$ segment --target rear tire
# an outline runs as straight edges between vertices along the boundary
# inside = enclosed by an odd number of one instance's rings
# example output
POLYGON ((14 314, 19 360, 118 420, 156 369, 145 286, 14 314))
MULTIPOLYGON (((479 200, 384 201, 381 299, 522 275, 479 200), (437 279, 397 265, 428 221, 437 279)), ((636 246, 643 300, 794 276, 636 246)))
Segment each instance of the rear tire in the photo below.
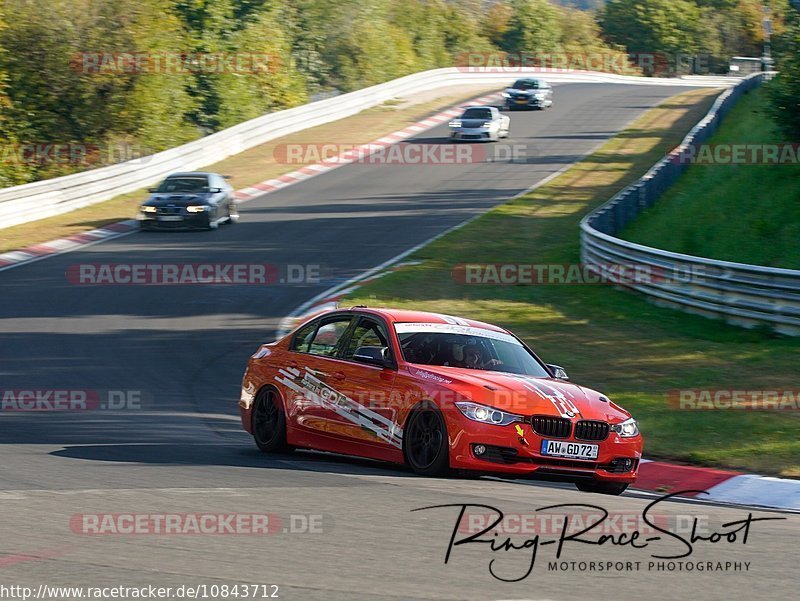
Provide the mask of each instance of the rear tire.
POLYGON ((621 495, 628 487, 630 483, 610 482, 591 481, 589 482, 576 482, 575 484, 579 491, 610 495, 621 495))
POLYGON ((440 411, 433 405, 425 404, 413 410, 407 421, 403 436, 404 454, 407 463, 415 473, 425 476, 442 477, 449 475, 450 470, 449 457, 449 443, 445 421, 440 411))
POLYGON ((264 390, 258 394, 253 406, 252 423, 253 438, 259 449, 265 453, 274 453, 289 452, 294 449, 286 443, 286 422, 285 413, 276 393, 271 390, 264 390))

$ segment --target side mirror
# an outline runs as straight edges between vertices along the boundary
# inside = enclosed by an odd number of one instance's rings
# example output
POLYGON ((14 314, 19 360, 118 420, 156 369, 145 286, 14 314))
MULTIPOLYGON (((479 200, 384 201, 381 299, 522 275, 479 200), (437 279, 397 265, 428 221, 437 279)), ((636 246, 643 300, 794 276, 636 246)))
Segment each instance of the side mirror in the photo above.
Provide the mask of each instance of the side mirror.
POLYGON ((157 188, 155 187, 150 187, 152 188, 148 188, 147 191, 149 193, 155 193, 157 192, 157 188))
POLYGON ((390 364, 389 347, 365 346, 356 349, 353 358, 354 360, 381 367, 388 367, 390 364))
POLYGON ((553 364, 547 364, 548 369, 552 372, 554 378, 562 380, 569 380, 567 373, 563 367, 553 364))

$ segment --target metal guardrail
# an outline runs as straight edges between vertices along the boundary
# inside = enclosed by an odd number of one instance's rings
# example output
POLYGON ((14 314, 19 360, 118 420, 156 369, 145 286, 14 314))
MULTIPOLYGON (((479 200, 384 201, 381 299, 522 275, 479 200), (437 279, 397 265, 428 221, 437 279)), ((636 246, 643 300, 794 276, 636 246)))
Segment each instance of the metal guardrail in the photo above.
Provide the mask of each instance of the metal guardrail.
POLYGON ((645 277, 632 277, 619 282, 623 286, 640 292, 656 303, 681 309, 685 311, 724 319, 730 323, 747 327, 767 326, 778 332, 794 336, 800 335, 800 270, 773 268, 710 259, 661 250, 622 240, 616 236, 645 209, 652 206, 667 188, 676 182, 689 166, 677 158, 693 144, 702 144, 717 130, 721 121, 744 92, 752 89, 771 77, 772 73, 759 73, 742 80, 738 85, 723 92, 706 115, 687 135, 680 146, 654 166, 637 182, 621 191, 609 201, 587 215, 581 222, 581 254, 583 263, 598 267, 612 265, 629 265, 638 267, 645 277))
POLYGON ((152 185, 171 172, 192 170, 207 166, 233 155, 282 136, 347 117, 391 99, 454 85, 497 84, 498 88, 521 76, 543 75, 556 82, 597 82, 651 85, 685 85, 690 86, 731 85, 732 79, 722 77, 686 80, 644 78, 586 71, 556 72, 546 69, 515 70, 443 68, 418 73, 360 90, 285 110, 270 113, 192 142, 147 157, 66 176, 0 189, 0 229, 71 211, 152 185))

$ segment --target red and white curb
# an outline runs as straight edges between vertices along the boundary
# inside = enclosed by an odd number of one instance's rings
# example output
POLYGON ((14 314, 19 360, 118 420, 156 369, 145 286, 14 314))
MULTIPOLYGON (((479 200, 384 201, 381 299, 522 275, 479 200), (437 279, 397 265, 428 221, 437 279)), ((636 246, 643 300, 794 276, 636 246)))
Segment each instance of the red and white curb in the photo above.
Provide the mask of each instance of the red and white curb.
MULTIPOLYGON (((452 119, 460 114, 464 105, 475 103, 484 104, 494 102, 501 98, 500 92, 478 97, 450 108, 371 142, 360 145, 320 163, 307 165, 299 169, 234 192, 236 202, 240 204, 259 196, 279 190, 315 176, 352 163, 380 150, 412 137, 452 119)), ((134 233, 138 228, 138 222, 132 219, 111 224, 67 237, 33 245, 25 248, 0 254, 0 271, 2 271, 134 233)))
POLYGON ((0 271, 2 271, 71 251, 130 234, 138 229, 138 222, 134 220, 126 220, 120 222, 109 224, 103 227, 76 234, 71 236, 34 245, 18 250, 0 254, 0 271))
POLYGON ((793 510, 800 510, 800 480, 785 479, 710 468, 678 465, 666 462, 642 460, 639 470, 639 476, 633 488, 664 494, 687 490, 704 491, 708 494, 698 492, 682 495, 702 501, 706 501, 793 510))

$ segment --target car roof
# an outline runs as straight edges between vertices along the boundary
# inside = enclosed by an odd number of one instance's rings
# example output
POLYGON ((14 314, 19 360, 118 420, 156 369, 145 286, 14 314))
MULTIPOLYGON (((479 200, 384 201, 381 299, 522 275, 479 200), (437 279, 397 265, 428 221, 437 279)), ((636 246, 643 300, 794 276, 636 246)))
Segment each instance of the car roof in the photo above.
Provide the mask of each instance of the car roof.
POLYGON ((384 317, 387 321, 395 323, 434 323, 463 325, 498 332, 508 332, 503 328, 480 321, 437 313, 412 310, 387 308, 355 307, 351 309, 340 309, 337 311, 349 312, 351 311, 360 313, 375 314, 384 317))

